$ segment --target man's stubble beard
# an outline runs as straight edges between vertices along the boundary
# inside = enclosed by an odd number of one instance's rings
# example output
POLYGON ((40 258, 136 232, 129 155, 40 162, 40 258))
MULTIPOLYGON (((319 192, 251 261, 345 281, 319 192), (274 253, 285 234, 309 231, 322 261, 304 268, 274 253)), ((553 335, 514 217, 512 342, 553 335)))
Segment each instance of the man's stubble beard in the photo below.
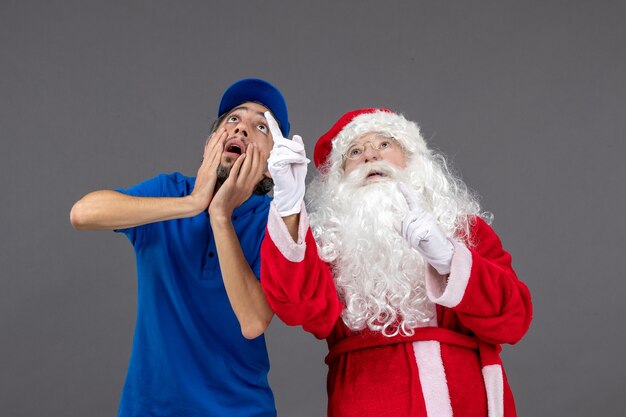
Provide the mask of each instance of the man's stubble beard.
MULTIPOLYGON (((217 173, 216 190, 220 188, 229 176, 231 171, 232 165, 236 159, 231 157, 225 157, 225 162, 231 165, 225 165, 221 163, 220 164, 217 169, 217 173)), ((272 179, 264 176, 255 186, 253 193, 259 195, 265 195, 269 193, 273 188, 274 184, 272 179)))

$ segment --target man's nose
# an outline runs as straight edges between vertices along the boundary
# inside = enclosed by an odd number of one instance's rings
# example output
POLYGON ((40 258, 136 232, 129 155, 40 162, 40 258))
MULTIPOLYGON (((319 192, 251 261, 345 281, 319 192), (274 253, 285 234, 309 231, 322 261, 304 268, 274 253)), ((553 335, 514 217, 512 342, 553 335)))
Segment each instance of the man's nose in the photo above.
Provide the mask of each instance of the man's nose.
POLYGON ((249 136, 248 135, 247 129, 243 122, 240 122, 240 123, 236 125, 234 132, 236 134, 241 134, 245 137, 249 136))

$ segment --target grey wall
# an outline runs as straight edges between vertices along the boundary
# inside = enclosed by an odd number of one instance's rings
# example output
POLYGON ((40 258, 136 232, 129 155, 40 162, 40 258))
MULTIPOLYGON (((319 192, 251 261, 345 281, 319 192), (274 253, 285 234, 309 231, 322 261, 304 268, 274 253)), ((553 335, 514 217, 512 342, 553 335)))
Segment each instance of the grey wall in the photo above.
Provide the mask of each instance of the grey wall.
MULTIPOLYGON (((125 1, 0 1, 0 161, 2 209, 0 320, 0 416, 115 416, 129 355, 135 315, 136 280, 133 253, 126 239, 108 232, 74 232, 67 219, 71 204, 89 190, 130 185, 161 172, 181 171, 194 176, 219 95, 228 84, 243 76, 261 76, 279 85, 289 102, 293 131, 304 136, 310 153, 315 139, 347 109, 385 105, 420 123, 431 144, 448 154, 467 183, 481 194, 484 207, 495 214, 494 227, 513 256, 515 268, 534 294, 535 318, 529 333, 517 346, 505 348, 504 359, 521 416, 560 416, 623 415, 626 381, 624 315, 624 249, 626 194, 624 190, 626 39, 623 2, 549 1, 386 1, 281 2, 125 1)), ((320 416, 325 414, 325 343, 274 319, 267 336, 272 362, 271 380, 282 416, 320 416)))

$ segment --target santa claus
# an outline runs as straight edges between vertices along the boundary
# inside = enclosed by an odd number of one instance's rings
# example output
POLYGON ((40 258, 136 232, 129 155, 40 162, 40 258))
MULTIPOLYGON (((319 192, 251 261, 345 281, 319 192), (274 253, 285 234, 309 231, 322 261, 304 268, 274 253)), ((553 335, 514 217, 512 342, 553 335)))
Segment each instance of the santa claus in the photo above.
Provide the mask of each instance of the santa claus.
POLYGON ((306 169, 308 161, 301 138, 287 140, 267 113, 275 144, 268 163, 276 188, 262 250, 261 282, 271 307, 286 324, 300 326, 328 343, 328 416, 437 416, 516 416, 514 402, 499 356, 500 344, 520 341, 530 325, 532 309, 529 291, 512 270, 510 256, 502 247, 499 238, 483 218, 478 201, 461 180, 450 173, 443 157, 428 148, 416 124, 389 110, 368 108, 347 112, 317 142, 313 158, 320 174, 308 187, 306 211, 304 203, 306 169))

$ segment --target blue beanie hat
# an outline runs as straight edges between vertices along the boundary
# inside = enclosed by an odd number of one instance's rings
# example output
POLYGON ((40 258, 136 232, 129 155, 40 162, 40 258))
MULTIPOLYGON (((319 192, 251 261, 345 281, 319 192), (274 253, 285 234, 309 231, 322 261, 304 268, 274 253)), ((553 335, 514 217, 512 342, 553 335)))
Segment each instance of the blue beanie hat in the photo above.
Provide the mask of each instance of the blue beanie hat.
POLYGON ((219 117, 241 104, 245 102, 256 102, 261 104, 269 109, 277 121, 284 136, 288 137, 290 127, 286 103, 281 93, 275 86, 268 82, 260 79, 252 78, 247 78, 236 82, 226 89, 219 104, 218 113, 219 117))

